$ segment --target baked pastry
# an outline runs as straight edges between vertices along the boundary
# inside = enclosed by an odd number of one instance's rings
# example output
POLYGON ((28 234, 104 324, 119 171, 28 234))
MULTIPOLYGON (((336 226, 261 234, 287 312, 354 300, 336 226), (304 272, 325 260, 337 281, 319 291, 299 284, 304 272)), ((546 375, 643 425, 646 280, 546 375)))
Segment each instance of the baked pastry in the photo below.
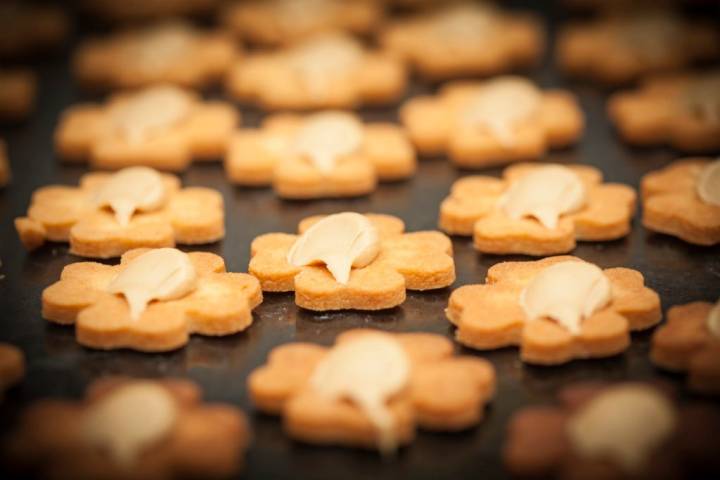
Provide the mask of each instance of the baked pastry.
POLYGON ((7 69, 5 70, 0 70, 0 121, 5 122, 14 122, 26 119, 34 109, 35 105, 36 90, 37 80, 35 75, 32 71, 24 69, 7 69))
POLYGON ((70 27, 70 20, 61 6, 49 4, 36 4, 28 1, 9 0, 0 2, 0 58, 14 58, 41 53, 50 50, 56 49, 64 43, 69 33, 70 27))
POLYGON ((87 12, 110 21, 123 22, 159 19, 171 17, 203 14, 212 12, 220 4, 221 0, 127 0, 120 2, 113 0, 82 0, 82 6, 87 12))
POLYGON ((22 350, 11 344, 0 342, 0 402, 5 391, 21 381, 25 374, 26 367, 25 364, 25 358, 22 350))

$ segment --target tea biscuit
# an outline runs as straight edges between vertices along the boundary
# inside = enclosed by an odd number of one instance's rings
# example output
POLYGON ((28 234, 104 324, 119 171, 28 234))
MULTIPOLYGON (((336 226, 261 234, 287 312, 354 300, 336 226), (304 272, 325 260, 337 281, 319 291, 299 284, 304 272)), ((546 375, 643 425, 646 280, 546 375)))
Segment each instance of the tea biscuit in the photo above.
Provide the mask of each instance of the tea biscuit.
POLYGON ((602 173, 596 168, 583 165, 518 164, 505 168, 502 179, 484 176, 470 176, 460 179, 452 186, 451 195, 441 203, 439 226, 445 233, 474 237, 475 248, 483 253, 502 254, 515 253, 542 256, 569 252, 575 248, 577 241, 608 241, 624 237, 630 232, 632 216, 635 210, 636 194, 632 188, 623 184, 602 183, 602 173), (548 203, 552 201, 563 202, 568 184, 552 183, 554 177, 541 174, 556 168, 576 177, 572 180, 581 188, 576 206, 555 211, 557 224, 553 227, 540 220, 547 214, 548 203), (534 173, 543 190, 534 190, 533 185, 527 184, 531 197, 525 200, 546 207, 534 213, 532 208, 520 212, 521 216, 508 209, 507 201, 519 193, 518 188, 522 180, 529 181, 528 175, 534 173))
POLYGON ((513 476, 578 480, 590 478, 679 478, 712 477, 720 472, 714 440, 720 427, 720 416, 717 411, 707 406, 691 405, 679 406, 670 395, 657 386, 628 382, 616 384, 599 384, 581 383, 563 389, 559 395, 559 406, 532 406, 516 412, 509 423, 502 455, 505 466, 513 476))
POLYGON ((16 218, 15 225, 19 236, 26 249, 32 250, 41 246, 45 241, 70 242, 70 252, 81 257, 102 258, 118 257, 130 249, 141 247, 171 247, 177 243, 188 245, 211 243, 224 238, 224 208, 222 196, 215 190, 199 187, 181 188, 179 178, 166 174, 161 175, 144 167, 133 167, 114 174, 104 173, 90 173, 82 176, 79 187, 55 185, 40 188, 33 195, 26 217, 16 218), (125 219, 121 208, 110 208, 104 203, 97 202, 100 194, 113 187, 113 179, 138 171, 159 176, 164 191, 160 201, 153 205, 136 209, 125 219))
POLYGON ((0 188, 7 186, 11 179, 11 171, 7 153, 7 148, 4 140, 0 139, 0 188))
POLYGON ((231 3, 222 13, 222 23, 239 37, 259 45, 273 46, 290 44, 324 31, 340 30, 361 35, 371 33, 384 18, 383 7, 375 0, 358 0, 350 2, 341 0, 254 0, 231 3))
POLYGON ((559 256, 528 262, 502 262, 489 269, 485 284, 463 286, 452 293, 446 313, 449 320, 457 327, 456 339, 464 345, 481 351, 519 345, 521 361, 542 365, 559 365, 576 359, 609 357, 625 351, 630 346, 630 331, 645 330, 657 324, 661 318, 660 301, 657 293, 646 287, 641 273, 628 268, 614 268, 602 270, 575 257, 559 256), (604 297, 581 296, 597 285, 604 286, 604 297), (580 266, 568 270, 582 269, 582 277, 573 271, 569 276, 554 266, 563 269, 574 262, 582 262, 580 266), (554 298, 558 312, 540 310, 544 301, 551 302, 554 298), (576 320, 575 328, 564 323, 567 318, 576 320), (585 270, 597 271, 597 275, 586 276, 585 270), (560 276, 547 281, 550 274, 559 272, 560 276), (528 295, 540 292, 529 304, 528 295), (602 302, 592 303, 601 298, 602 302))
MULTIPOLYGON (((379 240, 375 258, 363 267, 351 269, 347 284, 340 283, 324 265, 294 266, 288 260, 289 253, 300 237, 282 233, 269 233, 256 238, 251 245, 251 259, 248 271, 259 279, 265 292, 287 292, 294 291, 296 304, 305 309, 320 311, 349 309, 358 310, 376 310, 392 308, 404 303, 407 289, 422 291, 447 287, 455 281, 455 271, 450 238, 439 232, 431 231, 404 233, 404 223, 398 218, 386 215, 369 214, 365 216, 377 230, 379 240)), ((308 217, 299 224, 299 233, 304 234, 325 216, 308 217)), ((332 244, 333 239, 326 239, 332 244)))
POLYGON ((662 368, 673 371, 688 373, 688 385, 691 390, 712 395, 720 395, 720 308, 709 302, 691 302, 693 303, 671 307, 667 314, 667 322, 654 332, 650 357, 653 362, 662 368))
POLYGON ((240 130, 231 141, 225 163, 225 169, 231 181, 239 185, 254 186, 272 185, 279 197, 295 199, 360 196, 370 193, 375 189, 378 181, 396 181, 411 177, 415 172, 417 164, 414 150, 401 127, 388 123, 363 123, 359 116, 348 112, 326 111, 310 115, 276 114, 266 118, 261 128, 240 130))
POLYGON ((462 168, 481 168, 519 161, 539 159, 548 149, 566 147, 576 142, 582 134, 584 121, 582 112, 573 94, 560 90, 541 90, 528 80, 518 77, 507 76, 481 82, 455 82, 441 87, 437 96, 417 96, 407 101, 400 109, 400 117, 419 153, 429 155, 447 154, 453 163, 462 168))
POLYGON ((233 405, 203 402, 200 388, 190 381, 177 379, 148 380, 118 377, 106 377, 91 383, 83 400, 44 399, 32 404, 21 414, 19 423, 8 442, 8 457, 16 468, 46 478, 74 480, 162 478, 167 480, 192 477, 222 479, 237 475, 244 465, 244 455, 250 441, 250 430, 245 415, 233 405))
POLYGON ((35 4, 25 1, 10 0, 0 2, 0 58, 14 58, 41 53, 50 50, 56 49, 64 43, 69 33, 70 23, 68 16, 61 6, 49 4, 35 4))
POLYGON ((643 201, 643 225, 649 230, 674 236, 693 244, 711 246, 720 243, 720 201, 716 197, 720 189, 720 185, 717 173, 713 176, 703 176, 703 172, 710 172, 712 167, 718 172, 718 162, 708 158, 692 158, 677 161, 662 169, 646 174, 641 180, 641 194, 643 201), (700 195, 700 185, 706 185, 706 193, 714 191, 715 200, 706 194, 704 198, 700 195))
POLYGON ((477 75, 487 76, 533 65, 539 61, 544 48, 544 33, 540 19, 533 15, 511 13, 487 4, 461 3, 447 5, 435 10, 391 23, 384 28, 379 37, 380 43, 388 50, 395 53, 411 65, 423 76, 434 80, 477 75))
POLYGON ((282 109, 302 110, 307 109, 344 109, 369 104, 386 104, 399 98, 405 91, 407 80, 406 71, 401 61, 384 52, 365 49, 359 41, 346 34, 336 33, 324 33, 277 51, 256 53, 238 62, 230 72, 227 85, 229 92, 238 99, 256 102, 264 108, 273 110, 282 109))
POLYGON ((200 96, 191 91, 167 85, 149 87, 135 92, 115 94, 104 104, 79 104, 71 107, 64 112, 55 131, 55 148, 64 161, 89 162, 92 168, 115 169, 136 165, 143 165, 163 170, 180 171, 186 169, 193 160, 214 160, 223 156, 226 151, 228 141, 240 120, 240 115, 232 105, 221 101, 203 101, 200 96))
POLYGON ((0 402, 4 392, 8 389, 21 381, 25 374, 26 367, 24 354, 20 349, 8 343, 0 342, 0 402))
MULTIPOLYGON (((135 310, 136 300, 125 291, 125 296, 112 293, 113 286, 126 281, 122 274, 129 269, 133 270, 125 276, 137 273, 142 255, 160 250, 166 253, 180 252, 173 249, 135 249, 124 254, 119 265, 112 266, 91 262, 81 262, 70 264, 63 269, 60 280, 44 290, 42 296, 42 316, 52 323, 75 326, 77 342, 86 347, 107 350, 125 348, 147 352, 161 352, 175 350, 187 344, 190 334, 213 336, 231 335, 247 329, 253 321, 252 310, 262 302, 262 294, 258 280, 247 274, 226 272, 223 258, 210 253, 196 252, 186 254, 194 270, 194 283, 184 290, 185 294, 165 300, 154 301, 140 311, 135 310)), ((148 291, 158 287, 150 273, 143 271, 136 280, 148 291)), ((170 272, 168 278, 175 279, 178 273, 170 272)))
POLYGON ((560 68, 570 75, 587 78, 608 84, 620 84, 630 82, 650 73, 673 70, 686 67, 698 60, 707 60, 720 57, 720 34, 714 25, 706 22, 685 20, 678 14, 662 10, 641 10, 618 15, 612 15, 587 22, 572 23, 561 30, 558 37, 556 54, 560 68))
POLYGON ((14 69, 10 70, 0 70, 0 121, 7 122, 13 122, 23 120, 27 118, 33 110, 35 106, 36 88, 37 80, 35 75, 32 71, 23 69, 14 69))
POLYGON ((169 83, 192 88, 205 87, 221 79, 229 69, 240 53, 232 38, 227 33, 200 30, 187 23, 177 21, 160 23, 145 27, 125 30, 105 37, 86 40, 80 45, 74 55, 73 68, 75 75, 82 85, 91 88, 109 89, 122 88, 136 88, 161 83, 169 83))
POLYGON ((635 145, 669 145, 678 150, 691 152, 714 151, 720 149, 720 70, 699 74, 686 74, 660 75, 647 79, 639 89, 613 94, 608 102, 608 114, 624 140, 635 145))
POLYGON ((125 0, 121 2, 114 0, 82 0, 82 6, 87 12, 107 20, 119 22, 148 20, 172 17, 204 14, 212 12, 221 2, 220 0, 125 0))
POLYGON ((482 420, 485 405, 492 399, 495 389, 495 373, 491 363, 475 357, 454 355, 451 342, 439 335, 423 333, 385 333, 377 330, 357 329, 344 332, 337 338, 334 348, 305 343, 291 343, 277 347, 270 352, 267 363, 252 372, 248 379, 248 391, 256 408, 265 413, 282 416, 286 432, 292 438, 307 443, 388 450, 412 442, 416 429, 455 432, 475 426, 482 420), (352 385, 344 398, 328 395, 329 380, 318 389, 318 376, 329 377, 319 372, 328 367, 336 369, 335 374, 346 374, 352 381, 352 372, 343 372, 342 365, 333 364, 343 347, 351 347, 345 351, 345 362, 365 362, 367 371, 378 376, 361 379, 367 393, 385 393, 372 398, 387 416, 379 423, 359 401, 354 401, 352 385), (382 353, 394 344, 401 357, 390 363, 382 353), (375 353, 358 347, 358 342, 369 341, 364 347, 375 346, 375 353), (405 367, 405 372, 398 372, 397 360, 405 367))

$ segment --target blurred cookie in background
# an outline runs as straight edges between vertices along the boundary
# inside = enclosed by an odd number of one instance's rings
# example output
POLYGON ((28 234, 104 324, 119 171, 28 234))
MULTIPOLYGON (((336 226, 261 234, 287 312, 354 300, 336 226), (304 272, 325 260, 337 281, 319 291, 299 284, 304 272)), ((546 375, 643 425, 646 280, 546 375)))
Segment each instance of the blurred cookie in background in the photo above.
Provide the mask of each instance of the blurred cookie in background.
POLYGON ((0 58, 15 58, 56 49, 62 45, 68 36, 71 26, 70 19, 65 11, 57 5, 39 4, 34 4, 30 2, 10 1, 0 2, 0 58))
POLYGON ((37 79, 35 74, 31 70, 23 69, 4 69, 0 71, 0 121, 5 122, 14 122, 21 121, 27 118, 34 111, 37 83, 37 79))
POLYGON ((82 0, 82 5, 85 11, 93 15, 112 21, 134 21, 156 19, 173 16, 182 16, 204 14, 210 13, 221 4, 221 0, 125 0, 121 1, 113 0, 82 0))

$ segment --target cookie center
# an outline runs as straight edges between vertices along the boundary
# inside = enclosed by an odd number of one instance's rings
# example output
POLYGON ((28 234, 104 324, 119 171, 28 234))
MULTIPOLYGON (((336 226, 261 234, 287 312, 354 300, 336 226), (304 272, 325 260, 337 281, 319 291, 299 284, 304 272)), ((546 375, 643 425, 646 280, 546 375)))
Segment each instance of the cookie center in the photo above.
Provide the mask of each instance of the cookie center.
POLYGON ((493 12, 488 6, 472 5, 459 5, 437 16, 432 25, 433 33, 440 41, 461 42, 481 38, 490 34, 494 23, 494 17, 493 12))
POLYGON ((304 28, 310 28, 320 23, 328 16, 334 5, 332 0, 277 0, 274 4, 274 8, 277 13, 277 18, 280 22, 289 27, 304 28))
POLYGON ((566 429, 574 450, 583 457, 600 460, 610 460, 626 472, 632 474, 641 472, 652 454, 659 447, 673 434, 677 421, 673 405, 661 394, 651 387, 640 385, 628 385, 612 388, 593 399, 571 418, 566 429))
POLYGON ((561 215, 574 212, 582 208, 586 203, 586 188, 578 175, 568 168, 560 165, 549 165, 537 168, 512 183, 499 201, 499 206, 506 215, 515 220, 527 217, 535 217, 545 228, 556 229, 561 215))
POLYGON ((714 306, 710 311, 707 318, 706 323, 708 329, 713 336, 720 339, 720 299, 714 306))
POLYGON ((554 320, 572 334, 576 335, 580 333, 582 321, 608 304, 611 300, 612 291, 610 282, 601 269, 594 265, 586 262, 572 261, 566 261, 547 267, 533 278, 520 295, 520 304, 528 320, 547 318, 554 320))
POLYGON ((293 150, 298 154, 307 159, 319 170, 323 173, 328 173, 334 169, 339 158, 353 153, 361 148, 364 136, 362 124, 352 115, 342 112, 326 112, 313 115, 307 119, 294 139, 293 150))
POLYGON ((138 382, 115 389, 91 406, 82 419, 81 432, 83 439, 88 444, 107 451, 118 465, 128 468, 133 466, 142 452, 149 447, 161 441, 169 435, 175 424, 178 414, 178 408, 173 398, 165 388, 148 382, 138 382))
POLYGON ((133 50, 133 54, 143 68, 147 70, 158 70, 164 68, 180 59, 186 54, 193 39, 193 31, 191 27, 183 23, 169 23, 144 31, 140 36, 133 50))
POLYGON ((171 300, 181 298, 190 293, 195 289, 197 281, 197 273, 188 255, 174 248, 161 248, 149 251, 130 261, 126 266, 110 283, 107 288, 108 293, 123 294, 130 308, 130 316, 133 321, 138 321, 152 300, 171 300))
POLYGON ((360 268, 369 265, 378 255, 380 251, 380 242, 377 229, 367 217, 356 213, 347 212, 328 216, 317 222, 298 238, 288 253, 287 260, 292 265, 298 267, 316 264, 325 264, 328 270, 339 284, 348 284, 352 267, 360 268))
POLYGON ((368 334, 354 340, 348 341, 334 347, 316 368, 311 379, 311 385, 319 393, 330 398, 350 400, 364 412, 380 434, 379 448, 384 452, 393 452, 397 447, 397 440, 394 430, 394 422, 392 414, 387 405, 389 399, 407 387, 410 373, 410 363, 404 350, 397 341, 380 334, 368 334))
POLYGON ((98 208, 109 207, 114 211, 117 222, 124 227, 128 225, 135 211, 150 211, 155 210, 163 206, 166 200, 167 194, 164 182, 160 174, 153 169, 146 167, 130 167, 121 170, 112 175, 109 180, 102 185, 96 194, 94 202, 98 208))
POLYGON ((710 205, 720 207, 720 158, 710 163, 702 169, 696 183, 696 191, 702 201, 710 205))
POLYGON ((317 95, 326 94, 331 81, 349 73, 359 65, 363 55, 362 47, 353 39, 340 35, 324 35, 315 38, 295 48, 290 54, 290 61, 293 68, 300 76, 303 82, 312 93, 317 95))

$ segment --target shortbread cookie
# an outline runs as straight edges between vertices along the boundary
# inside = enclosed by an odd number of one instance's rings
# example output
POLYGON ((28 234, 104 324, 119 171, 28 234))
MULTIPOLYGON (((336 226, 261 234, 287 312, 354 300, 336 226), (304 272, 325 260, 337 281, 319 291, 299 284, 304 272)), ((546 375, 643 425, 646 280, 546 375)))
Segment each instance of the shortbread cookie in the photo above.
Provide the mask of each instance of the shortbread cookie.
POLYGON ((228 142, 234 130, 239 123, 240 115, 232 105, 221 101, 203 101, 195 92, 168 85, 150 87, 134 92, 113 95, 105 104, 79 104, 71 107, 64 112, 55 133, 55 146, 59 155, 66 161, 88 161, 93 168, 114 169, 135 165, 143 165, 164 170, 177 171, 185 170, 193 160, 216 160, 225 154, 228 142))
POLYGON ((6 145, 4 140, 0 139, 0 188, 7 186, 11 179, 11 173, 10 164, 8 158, 6 145))
POLYGON ((187 254, 172 248, 155 249, 135 249, 124 254, 119 265, 112 266, 91 262, 72 263, 64 268, 60 280, 44 290, 42 296, 42 315, 49 322, 66 325, 74 324, 78 343, 87 347, 106 350, 124 348, 147 352, 160 352, 174 350, 187 344, 190 334, 213 336, 231 335, 247 329, 253 321, 252 310, 262 302, 262 294, 258 280, 247 274, 226 272, 223 258, 210 253, 196 252, 187 254))
POLYGON ((624 352, 630 346, 630 331, 645 330, 657 324, 661 318, 660 301, 657 293, 646 287, 641 273, 628 268, 614 268, 603 270, 578 258, 569 256, 557 256, 529 262, 502 262, 488 269, 486 284, 463 286, 452 293, 446 313, 449 320, 457 327, 455 338, 464 345, 481 351, 519 345, 521 359, 529 364, 554 365, 566 363, 576 359, 608 357, 624 352))
POLYGON ((184 478, 222 479, 234 477, 243 468, 245 451, 250 441, 250 432, 245 415, 237 408, 230 405, 204 402, 199 388, 192 382, 178 379, 150 380, 110 377, 94 381, 87 390, 85 399, 78 401, 47 399, 34 403, 22 413, 17 427, 8 444, 8 457, 17 468, 48 478, 64 480, 131 479, 177 479, 184 478))
POLYGON ((324 217, 310 217, 301 222, 299 228, 300 236, 281 233, 266 234, 256 238, 252 244, 249 272, 260 280, 263 290, 271 292, 285 292, 294 291, 296 304, 303 308, 319 311, 350 309, 357 310, 376 310, 392 308, 403 303, 406 297, 406 290, 422 291, 447 287, 456 279, 450 239, 440 232, 431 231, 404 233, 404 224, 400 219, 386 215, 363 215, 347 212, 324 217))
POLYGON ((325 111, 305 116, 281 113, 267 118, 259 129, 245 129, 236 133, 229 146, 225 167, 231 181, 239 185, 260 186, 272 185, 280 197, 296 199, 361 196, 374 191, 378 181, 395 181, 405 179, 413 175, 416 169, 416 159, 413 147, 400 127, 390 123, 364 123, 356 114, 338 111, 325 111))
POLYGON ((340 30, 358 34, 367 34, 373 31, 382 20, 384 15, 382 7, 377 0, 357 0, 350 2, 343 0, 253 0, 251 1, 237 1, 229 5, 222 14, 222 22, 238 36, 257 44, 274 46, 290 44, 324 31, 340 30))
POLYGON ((542 157, 548 149, 566 147, 576 142, 582 134, 584 121, 582 113, 576 99, 570 92, 559 90, 541 90, 528 80, 520 77, 507 76, 481 82, 458 82, 449 84, 441 88, 437 96, 418 96, 407 101, 400 110, 400 117, 419 153, 430 155, 446 153, 457 166, 468 168, 479 168, 525 160, 533 160, 542 157))
POLYGON ((83 176, 79 187, 54 185, 41 188, 34 193, 26 216, 15 219, 15 225, 21 240, 28 250, 38 249, 45 241, 70 242, 70 252, 82 257, 103 258, 116 257, 133 248, 146 247, 171 247, 177 243, 189 245, 211 243, 224 238, 224 209, 222 196, 215 190, 199 187, 181 188, 178 177, 159 173, 146 167, 131 167, 115 173, 90 173, 83 176))
POLYGON ((36 92, 36 76, 32 71, 23 69, 0 70, 0 121, 18 121, 26 119, 34 109, 36 92))
POLYGON ((248 391, 257 409, 267 414, 282 415, 286 432, 294 439, 313 444, 376 448, 387 453, 412 442, 417 427, 425 430, 454 432, 476 426, 482 419, 486 403, 493 397, 495 388, 495 372, 490 362, 474 357, 453 355, 452 343, 440 335, 421 333, 390 334, 375 330, 356 329, 342 333, 336 340, 335 346, 329 348, 307 343, 291 343, 277 347, 270 353, 267 363, 254 371, 248 378, 248 391))
POLYGON ((84 9, 90 13, 108 20, 117 21, 133 21, 165 18, 209 13, 220 4, 222 0, 125 0, 121 1, 113 0, 82 0, 84 9))
POLYGON ((608 106, 608 113, 623 139, 634 145, 669 145, 676 149, 691 152, 714 151, 720 149, 720 70, 700 74, 681 74, 657 76, 649 79, 637 90, 618 93, 611 95, 608 106))
POLYGON ((0 342, 0 402, 5 391, 19 382, 25 376, 25 358, 23 353, 19 348, 7 343, 0 342))
POLYGON ((0 1, 0 57, 4 58, 25 56, 56 49, 63 44, 68 35, 70 28, 69 18, 61 6, 49 4, 36 4, 26 1, 14 0, 0 1))
POLYGON ((407 81, 405 69, 401 61, 386 53, 365 49, 359 41, 345 34, 327 33, 312 37, 295 45, 277 51, 256 53, 238 62, 229 75, 228 86, 230 93, 239 99, 253 101, 268 109, 296 109, 351 108, 363 104, 381 104, 394 101, 404 93, 407 81))
POLYGON ((183 22, 167 22, 137 29, 128 30, 105 37, 88 40, 81 44, 75 54, 73 67, 76 77, 84 86, 96 88, 134 88, 160 83, 170 83, 188 87, 204 87, 221 79, 239 55, 239 51, 231 37, 224 32, 203 31, 183 22))
POLYGON ((453 185, 451 195, 441 203, 439 227, 449 234, 473 236, 475 248, 483 253, 502 254, 513 253, 542 256, 569 252, 575 248, 577 241, 607 241, 625 237, 630 231, 637 196, 630 186, 602 182, 602 173, 596 168, 583 165, 531 164, 518 164, 506 168, 501 179, 484 176, 471 176, 460 179, 453 185))
POLYGON ((541 21, 533 15, 509 13, 489 4, 462 3, 446 5, 434 11, 406 19, 401 19, 387 26, 381 34, 380 43, 412 65, 422 76, 434 79, 444 79, 463 76, 496 74, 537 63, 544 49, 544 35, 541 21))
POLYGON ((667 314, 667 322, 654 333, 650 357, 655 364, 667 370, 682 372, 687 372, 689 388, 698 392, 720 396, 720 302, 713 304, 706 302, 694 302, 670 308, 667 314))
POLYGON ((611 84, 619 84, 629 82, 649 73, 672 70, 688 66, 697 60, 710 59, 720 56, 720 33, 713 24, 685 20, 677 14, 662 10, 641 10, 614 16, 609 16, 596 20, 567 25, 559 34, 557 46, 558 63, 563 70, 569 74, 611 84))
POLYGON ((650 230, 675 236, 687 242, 700 245, 711 246, 720 243, 720 161, 707 158, 695 158, 677 161, 662 169, 645 175, 641 183, 641 193, 643 201, 643 225, 650 230))
POLYGON ((561 391, 558 406, 532 406, 517 412, 509 422, 503 453, 504 464, 513 476, 539 478, 562 478, 567 480, 652 478, 657 479, 686 478, 713 478, 720 473, 715 439, 720 428, 720 416, 716 410, 703 406, 678 406, 669 394, 658 387, 646 384, 628 382, 616 384, 576 384, 561 391))

